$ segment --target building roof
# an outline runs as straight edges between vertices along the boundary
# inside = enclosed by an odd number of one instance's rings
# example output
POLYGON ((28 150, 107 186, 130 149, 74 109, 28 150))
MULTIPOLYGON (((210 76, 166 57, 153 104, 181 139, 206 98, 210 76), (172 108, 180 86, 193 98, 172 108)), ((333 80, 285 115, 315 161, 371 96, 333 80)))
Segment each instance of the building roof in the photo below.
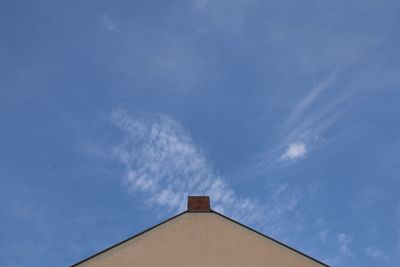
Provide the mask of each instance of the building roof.
POLYGON ((197 196, 188 198, 188 210, 181 213, 110 247, 73 265, 81 267, 86 266, 106 267, 117 266, 121 267, 134 266, 172 266, 176 267, 185 266, 224 266, 237 267, 242 266, 257 267, 276 266, 283 267, 310 267, 327 265, 295 249, 211 209, 208 197, 197 196))

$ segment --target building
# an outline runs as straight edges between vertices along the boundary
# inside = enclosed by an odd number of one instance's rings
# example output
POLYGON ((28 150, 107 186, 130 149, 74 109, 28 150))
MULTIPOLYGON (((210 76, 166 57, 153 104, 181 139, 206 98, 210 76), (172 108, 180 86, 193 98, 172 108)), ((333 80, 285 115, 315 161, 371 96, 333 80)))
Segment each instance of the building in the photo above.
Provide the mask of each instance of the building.
POLYGON ((222 267, 226 266, 233 267, 318 267, 327 265, 288 246, 248 227, 225 216, 211 209, 209 197, 201 196, 190 196, 188 200, 188 210, 181 213, 157 225, 119 243, 71 266, 88 267, 131 267, 135 266, 146 267, 164 266, 169 267, 222 267))

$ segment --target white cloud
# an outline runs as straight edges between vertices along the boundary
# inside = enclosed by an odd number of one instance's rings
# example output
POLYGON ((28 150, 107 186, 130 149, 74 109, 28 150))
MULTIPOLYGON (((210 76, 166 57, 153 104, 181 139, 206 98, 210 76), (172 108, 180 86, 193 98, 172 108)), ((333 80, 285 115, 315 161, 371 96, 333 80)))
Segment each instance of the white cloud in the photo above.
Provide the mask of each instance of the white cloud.
POLYGON ((211 197, 213 209, 254 227, 267 231, 271 234, 278 234, 286 235, 281 230, 289 232, 294 228, 293 217, 289 216, 294 211, 300 200, 300 196, 288 190, 288 185, 280 189, 279 194, 273 194, 278 188, 271 188, 271 193, 262 203, 256 199, 239 196, 235 190, 214 169, 201 150, 197 147, 184 127, 170 116, 162 115, 137 117, 128 115, 124 110, 118 110, 112 113, 112 122, 125 133, 123 141, 114 148, 114 153, 120 163, 124 165, 126 170, 124 181, 129 190, 140 194, 144 201, 154 209, 159 208, 167 213, 175 213, 185 209, 187 195, 207 195, 211 197))
POLYGON ((340 233, 339 235, 338 233, 337 239, 340 246, 340 250, 342 253, 343 254, 347 256, 352 256, 353 254, 350 248, 350 244, 352 241, 352 237, 349 235, 344 233, 340 233))
POLYGON ((281 156, 281 160, 295 160, 304 157, 307 152, 307 149, 305 144, 301 142, 295 142, 290 144, 289 145, 284 154, 281 156))

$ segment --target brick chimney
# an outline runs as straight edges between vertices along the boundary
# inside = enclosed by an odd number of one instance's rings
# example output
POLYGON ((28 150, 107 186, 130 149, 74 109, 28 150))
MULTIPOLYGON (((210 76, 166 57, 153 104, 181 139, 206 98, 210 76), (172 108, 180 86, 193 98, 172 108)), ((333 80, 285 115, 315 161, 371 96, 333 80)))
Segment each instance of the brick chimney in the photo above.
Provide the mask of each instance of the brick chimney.
POLYGON ((188 211, 191 212, 211 212, 210 201, 209 196, 189 196, 188 199, 188 211))

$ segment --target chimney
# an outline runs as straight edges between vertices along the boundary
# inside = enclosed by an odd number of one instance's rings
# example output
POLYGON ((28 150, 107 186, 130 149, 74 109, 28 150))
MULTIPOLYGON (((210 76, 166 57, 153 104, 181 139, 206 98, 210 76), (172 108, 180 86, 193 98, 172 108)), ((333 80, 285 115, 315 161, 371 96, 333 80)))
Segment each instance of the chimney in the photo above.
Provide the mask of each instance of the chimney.
POLYGON ((209 196, 189 196, 188 199, 188 211, 191 212, 211 212, 209 196))

